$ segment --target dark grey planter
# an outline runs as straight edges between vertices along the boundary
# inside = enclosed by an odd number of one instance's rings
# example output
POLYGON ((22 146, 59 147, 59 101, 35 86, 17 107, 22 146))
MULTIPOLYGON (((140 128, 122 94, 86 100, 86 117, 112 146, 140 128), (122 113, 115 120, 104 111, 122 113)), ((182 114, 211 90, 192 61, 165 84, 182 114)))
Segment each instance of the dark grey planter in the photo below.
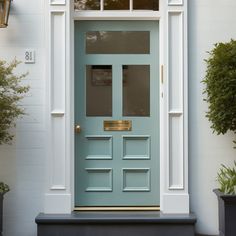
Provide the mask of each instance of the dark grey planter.
POLYGON ((0 236, 2 236, 2 232, 3 226, 2 227, 3 223, 3 219, 2 221, 3 217, 3 194, 0 194, 0 236))
POLYGON ((220 233, 219 236, 236 236, 236 195, 228 195, 224 194, 217 189, 213 190, 213 192, 217 195, 218 199, 219 215, 219 229, 220 233))

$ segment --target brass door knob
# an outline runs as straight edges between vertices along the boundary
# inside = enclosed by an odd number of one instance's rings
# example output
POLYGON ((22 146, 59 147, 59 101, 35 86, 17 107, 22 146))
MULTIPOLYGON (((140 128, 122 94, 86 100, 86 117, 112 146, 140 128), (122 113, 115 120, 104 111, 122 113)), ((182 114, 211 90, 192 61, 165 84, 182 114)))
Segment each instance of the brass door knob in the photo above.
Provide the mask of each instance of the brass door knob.
POLYGON ((81 126, 80 125, 76 125, 75 127, 75 131, 76 133, 80 133, 81 131, 81 126))

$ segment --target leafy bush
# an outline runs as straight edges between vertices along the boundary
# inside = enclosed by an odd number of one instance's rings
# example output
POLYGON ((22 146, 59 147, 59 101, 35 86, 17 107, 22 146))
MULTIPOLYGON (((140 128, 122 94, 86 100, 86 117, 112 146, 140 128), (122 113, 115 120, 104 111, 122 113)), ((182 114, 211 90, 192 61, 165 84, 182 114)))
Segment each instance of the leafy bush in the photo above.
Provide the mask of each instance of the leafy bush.
POLYGON ((23 98, 26 92, 28 92, 29 88, 28 86, 23 86, 20 84, 21 80, 28 74, 24 74, 19 76, 15 75, 13 71, 17 66, 19 62, 15 60, 8 64, 4 61, 0 61, 0 145, 5 143, 9 145, 13 138, 13 135, 9 132, 10 128, 15 126, 16 118, 17 118, 24 114, 23 108, 19 105, 19 101, 23 98))
POLYGON ((6 193, 9 191, 10 191, 9 186, 8 185, 3 183, 4 182, 0 182, 0 194, 4 195, 6 193))
POLYGON ((219 43, 215 44, 213 50, 209 52, 209 58, 205 60, 207 64, 207 68, 206 75, 203 82, 206 86, 203 93, 207 96, 204 100, 208 102, 209 106, 206 116, 212 124, 211 127, 216 134, 224 134, 228 131, 232 131, 236 134, 236 40, 231 40, 230 42, 224 43, 219 43))
MULTIPOLYGON (((10 64, 0 60, 0 144, 10 144, 14 136, 10 132, 10 128, 14 127, 16 123, 16 118, 18 118, 24 114, 24 110, 19 104, 19 102, 29 90, 29 86, 23 86, 20 84, 22 80, 28 74, 23 74, 19 76, 14 74, 14 70, 19 63, 17 60, 13 60, 10 64)), ((5 183, 0 182, 0 194, 4 194, 10 190, 8 185, 4 184, 5 183)))
POLYGON ((226 165, 222 165, 222 169, 221 167, 220 169, 217 176, 217 180, 220 185, 220 191, 226 194, 236 194, 236 162, 234 162, 235 169, 234 167, 230 168, 225 166, 226 165))

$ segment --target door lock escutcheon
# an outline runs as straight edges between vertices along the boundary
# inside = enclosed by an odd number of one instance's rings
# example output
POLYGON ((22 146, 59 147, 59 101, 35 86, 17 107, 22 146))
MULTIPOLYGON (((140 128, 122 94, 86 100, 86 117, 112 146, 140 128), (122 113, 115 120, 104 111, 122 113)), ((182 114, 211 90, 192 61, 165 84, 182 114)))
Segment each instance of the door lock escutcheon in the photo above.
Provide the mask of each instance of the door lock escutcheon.
POLYGON ((81 126, 80 125, 76 125, 75 127, 75 131, 78 135, 81 131, 81 126))

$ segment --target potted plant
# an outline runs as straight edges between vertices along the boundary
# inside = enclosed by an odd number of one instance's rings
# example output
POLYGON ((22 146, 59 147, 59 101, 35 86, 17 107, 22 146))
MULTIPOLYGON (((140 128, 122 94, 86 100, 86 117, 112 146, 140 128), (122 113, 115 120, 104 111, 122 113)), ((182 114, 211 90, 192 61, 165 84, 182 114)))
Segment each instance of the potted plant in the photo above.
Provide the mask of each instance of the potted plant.
MULTIPOLYGON (((204 101, 208 102, 208 110, 206 116, 211 123, 211 129, 219 135, 230 131, 236 134, 236 40, 232 40, 229 42, 215 44, 213 49, 209 53, 209 57, 206 61, 207 67, 206 75, 203 82, 206 86, 203 93, 207 95, 204 101)), ((235 167, 230 168, 223 165, 222 166, 218 173, 217 180, 220 184, 220 188, 214 191, 218 197, 219 207, 219 226, 220 236, 236 236, 236 226, 235 222, 236 216, 236 194, 235 190, 236 186, 236 173, 235 169, 236 165, 234 162, 235 167)), ((234 144, 236 144, 236 140, 233 140, 234 144)))
POLYGON ((218 173, 217 180, 220 184, 220 188, 219 189, 215 189, 214 191, 218 198, 219 216, 219 226, 220 236, 231 236, 236 235, 236 226, 235 222, 236 216, 236 169, 236 162, 234 162, 234 167, 231 168, 224 165, 222 165, 222 167, 218 173))
MULTIPOLYGON (((0 145, 5 144, 10 144, 14 136, 11 132, 10 129, 16 125, 16 119, 24 114, 24 109, 20 106, 19 102, 29 90, 29 87, 21 84, 22 79, 28 74, 24 74, 19 76, 14 74, 14 70, 19 63, 17 60, 13 60, 10 64, 0 60, 0 145)), ((9 187, 4 183, 0 181, 0 236, 2 236, 2 221, 3 201, 3 197, 5 193, 9 191, 9 187)))
POLYGON ((2 223, 3 207, 3 200, 4 194, 8 192, 10 190, 8 185, 7 185, 2 182, 0 182, 0 236, 2 236, 2 223))

